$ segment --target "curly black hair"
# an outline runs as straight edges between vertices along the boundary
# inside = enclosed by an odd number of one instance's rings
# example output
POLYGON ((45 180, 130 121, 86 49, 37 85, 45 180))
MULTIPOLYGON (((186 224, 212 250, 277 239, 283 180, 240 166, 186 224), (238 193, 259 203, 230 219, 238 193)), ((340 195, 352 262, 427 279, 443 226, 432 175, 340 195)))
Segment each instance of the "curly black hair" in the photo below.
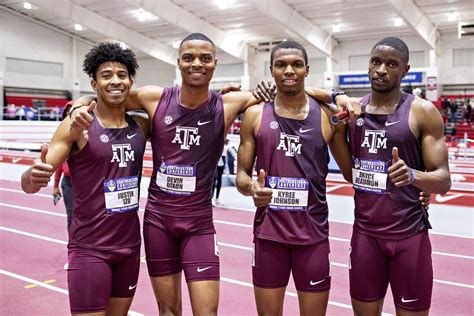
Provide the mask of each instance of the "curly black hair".
POLYGON ((136 59, 135 53, 131 50, 122 48, 120 44, 115 42, 103 42, 93 47, 85 56, 83 64, 83 71, 96 81, 96 74, 99 67, 103 63, 112 61, 114 62, 118 62, 126 66, 129 74, 130 78, 134 77, 139 66, 136 59))

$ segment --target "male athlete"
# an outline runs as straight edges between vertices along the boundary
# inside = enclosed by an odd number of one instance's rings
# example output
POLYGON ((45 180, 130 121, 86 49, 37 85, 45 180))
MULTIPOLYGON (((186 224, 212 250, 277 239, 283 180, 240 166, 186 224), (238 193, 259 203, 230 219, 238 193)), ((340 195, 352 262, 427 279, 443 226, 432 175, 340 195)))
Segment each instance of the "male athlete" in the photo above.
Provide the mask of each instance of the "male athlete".
POLYGON ((68 282, 70 306, 72 315, 127 315, 137 286, 140 261, 140 227, 138 215, 139 191, 144 150, 150 127, 148 120, 125 114, 125 101, 129 94, 138 65, 134 53, 128 49, 122 49, 118 43, 102 43, 92 48, 85 58, 83 66, 85 72, 92 78, 91 85, 97 93, 97 106, 91 115, 95 118, 90 128, 85 132, 70 131, 70 118, 66 117, 59 126, 50 143, 49 148, 43 145, 41 153, 41 160, 36 161, 22 176, 22 189, 28 193, 35 193, 47 185, 54 171, 67 159, 73 185, 74 208, 68 246, 68 282))
POLYGON ((350 253, 350 291, 355 315, 380 315, 388 284, 390 283, 398 315, 428 315, 431 301, 433 278, 430 242, 428 232, 430 225, 427 212, 418 199, 420 191, 443 194, 449 190, 451 185, 448 164, 448 158, 442 118, 436 107, 430 102, 401 91, 400 87, 402 79, 410 71, 408 46, 399 38, 387 37, 376 43, 372 49, 369 65, 369 77, 371 84, 371 93, 362 98, 361 102, 366 112, 348 124, 349 141, 353 158, 352 180, 355 190, 355 220, 350 253))

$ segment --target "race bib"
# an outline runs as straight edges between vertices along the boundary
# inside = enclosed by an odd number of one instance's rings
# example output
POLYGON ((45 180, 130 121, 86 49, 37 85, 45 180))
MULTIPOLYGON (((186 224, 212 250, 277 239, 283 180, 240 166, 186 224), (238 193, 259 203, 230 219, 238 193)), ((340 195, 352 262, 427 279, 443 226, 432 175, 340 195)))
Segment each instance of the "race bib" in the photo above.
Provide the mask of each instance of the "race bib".
POLYGON ((104 180, 104 191, 106 210, 109 213, 119 213, 133 211, 137 211, 139 206, 139 193, 138 184, 139 186, 138 176, 130 176, 132 177, 121 178, 109 180, 104 180))
POLYGON ((170 194, 175 195, 190 195, 195 192, 196 186, 196 167, 191 165, 179 165, 167 164, 164 162, 162 162, 158 171, 157 172, 156 183, 160 189, 170 194))
POLYGON ((376 160, 354 158, 353 161, 352 176, 353 186, 355 190, 363 192, 367 192, 379 194, 383 194, 386 192, 387 172, 387 165, 385 162, 376 160))
POLYGON ((307 211, 308 199, 309 181, 304 178, 290 178, 271 176, 266 179, 266 186, 273 190, 272 200, 268 207, 272 210, 279 211, 307 211))

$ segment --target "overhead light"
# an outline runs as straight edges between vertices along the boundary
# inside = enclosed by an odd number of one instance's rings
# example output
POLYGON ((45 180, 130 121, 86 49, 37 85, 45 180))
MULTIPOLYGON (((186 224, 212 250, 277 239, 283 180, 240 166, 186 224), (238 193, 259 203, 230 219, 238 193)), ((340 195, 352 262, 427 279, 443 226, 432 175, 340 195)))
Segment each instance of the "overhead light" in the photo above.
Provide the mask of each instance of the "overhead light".
POLYGON ((77 31, 81 31, 83 30, 83 26, 81 24, 75 23, 74 25, 74 29, 77 31))
POLYGON ((118 42, 122 49, 127 49, 128 47, 126 43, 121 41, 118 42))
POLYGON ((450 12, 452 13, 447 13, 448 19, 448 21, 453 22, 453 21, 457 21, 459 16, 459 13, 457 12, 450 12))
POLYGON ((395 18, 394 21, 394 25, 395 27, 399 27, 403 25, 403 21, 404 22, 402 18, 395 18))
POLYGON ((181 41, 176 41, 172 43, 172 47, 176 49, 178 49, 180 45, 181 41))
POLYGON ((341 26, 339 24, 335 24, 334 26, 333 24, 332 31, 335 33, 337 33, 341 31, 341 26))
POLYGON ((31 10, 32 8, 32 4, 28 2, 24 2, 23 4, 23 8, 27 10, 31 10))
POLYGON ((147 21, 158 20, 159 18, 151 13, 147 11, 142 8, 141 8, 137 10, 134 10, 134 13, 138 20, 138 21, 143 22, 147 21))
POLYGON ((219 0, 214 0, 214 1, 217 5, 220 10, 223 10, 228 8, 232 6, 235 2, 235 0, 225 0, 227 1, 219 0))

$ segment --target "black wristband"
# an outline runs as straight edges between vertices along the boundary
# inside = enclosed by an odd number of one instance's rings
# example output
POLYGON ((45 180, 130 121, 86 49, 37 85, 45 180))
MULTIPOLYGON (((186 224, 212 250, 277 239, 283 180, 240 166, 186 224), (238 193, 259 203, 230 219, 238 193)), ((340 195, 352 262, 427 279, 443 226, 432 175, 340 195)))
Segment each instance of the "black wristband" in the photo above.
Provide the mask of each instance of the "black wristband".
POLYGON ((336 104, 336 97, 339 95, 345 95, 345 92, 343 91, 339 91, 333 90, 333 92, 331 94, 331 102, 334 104, 336 104))

